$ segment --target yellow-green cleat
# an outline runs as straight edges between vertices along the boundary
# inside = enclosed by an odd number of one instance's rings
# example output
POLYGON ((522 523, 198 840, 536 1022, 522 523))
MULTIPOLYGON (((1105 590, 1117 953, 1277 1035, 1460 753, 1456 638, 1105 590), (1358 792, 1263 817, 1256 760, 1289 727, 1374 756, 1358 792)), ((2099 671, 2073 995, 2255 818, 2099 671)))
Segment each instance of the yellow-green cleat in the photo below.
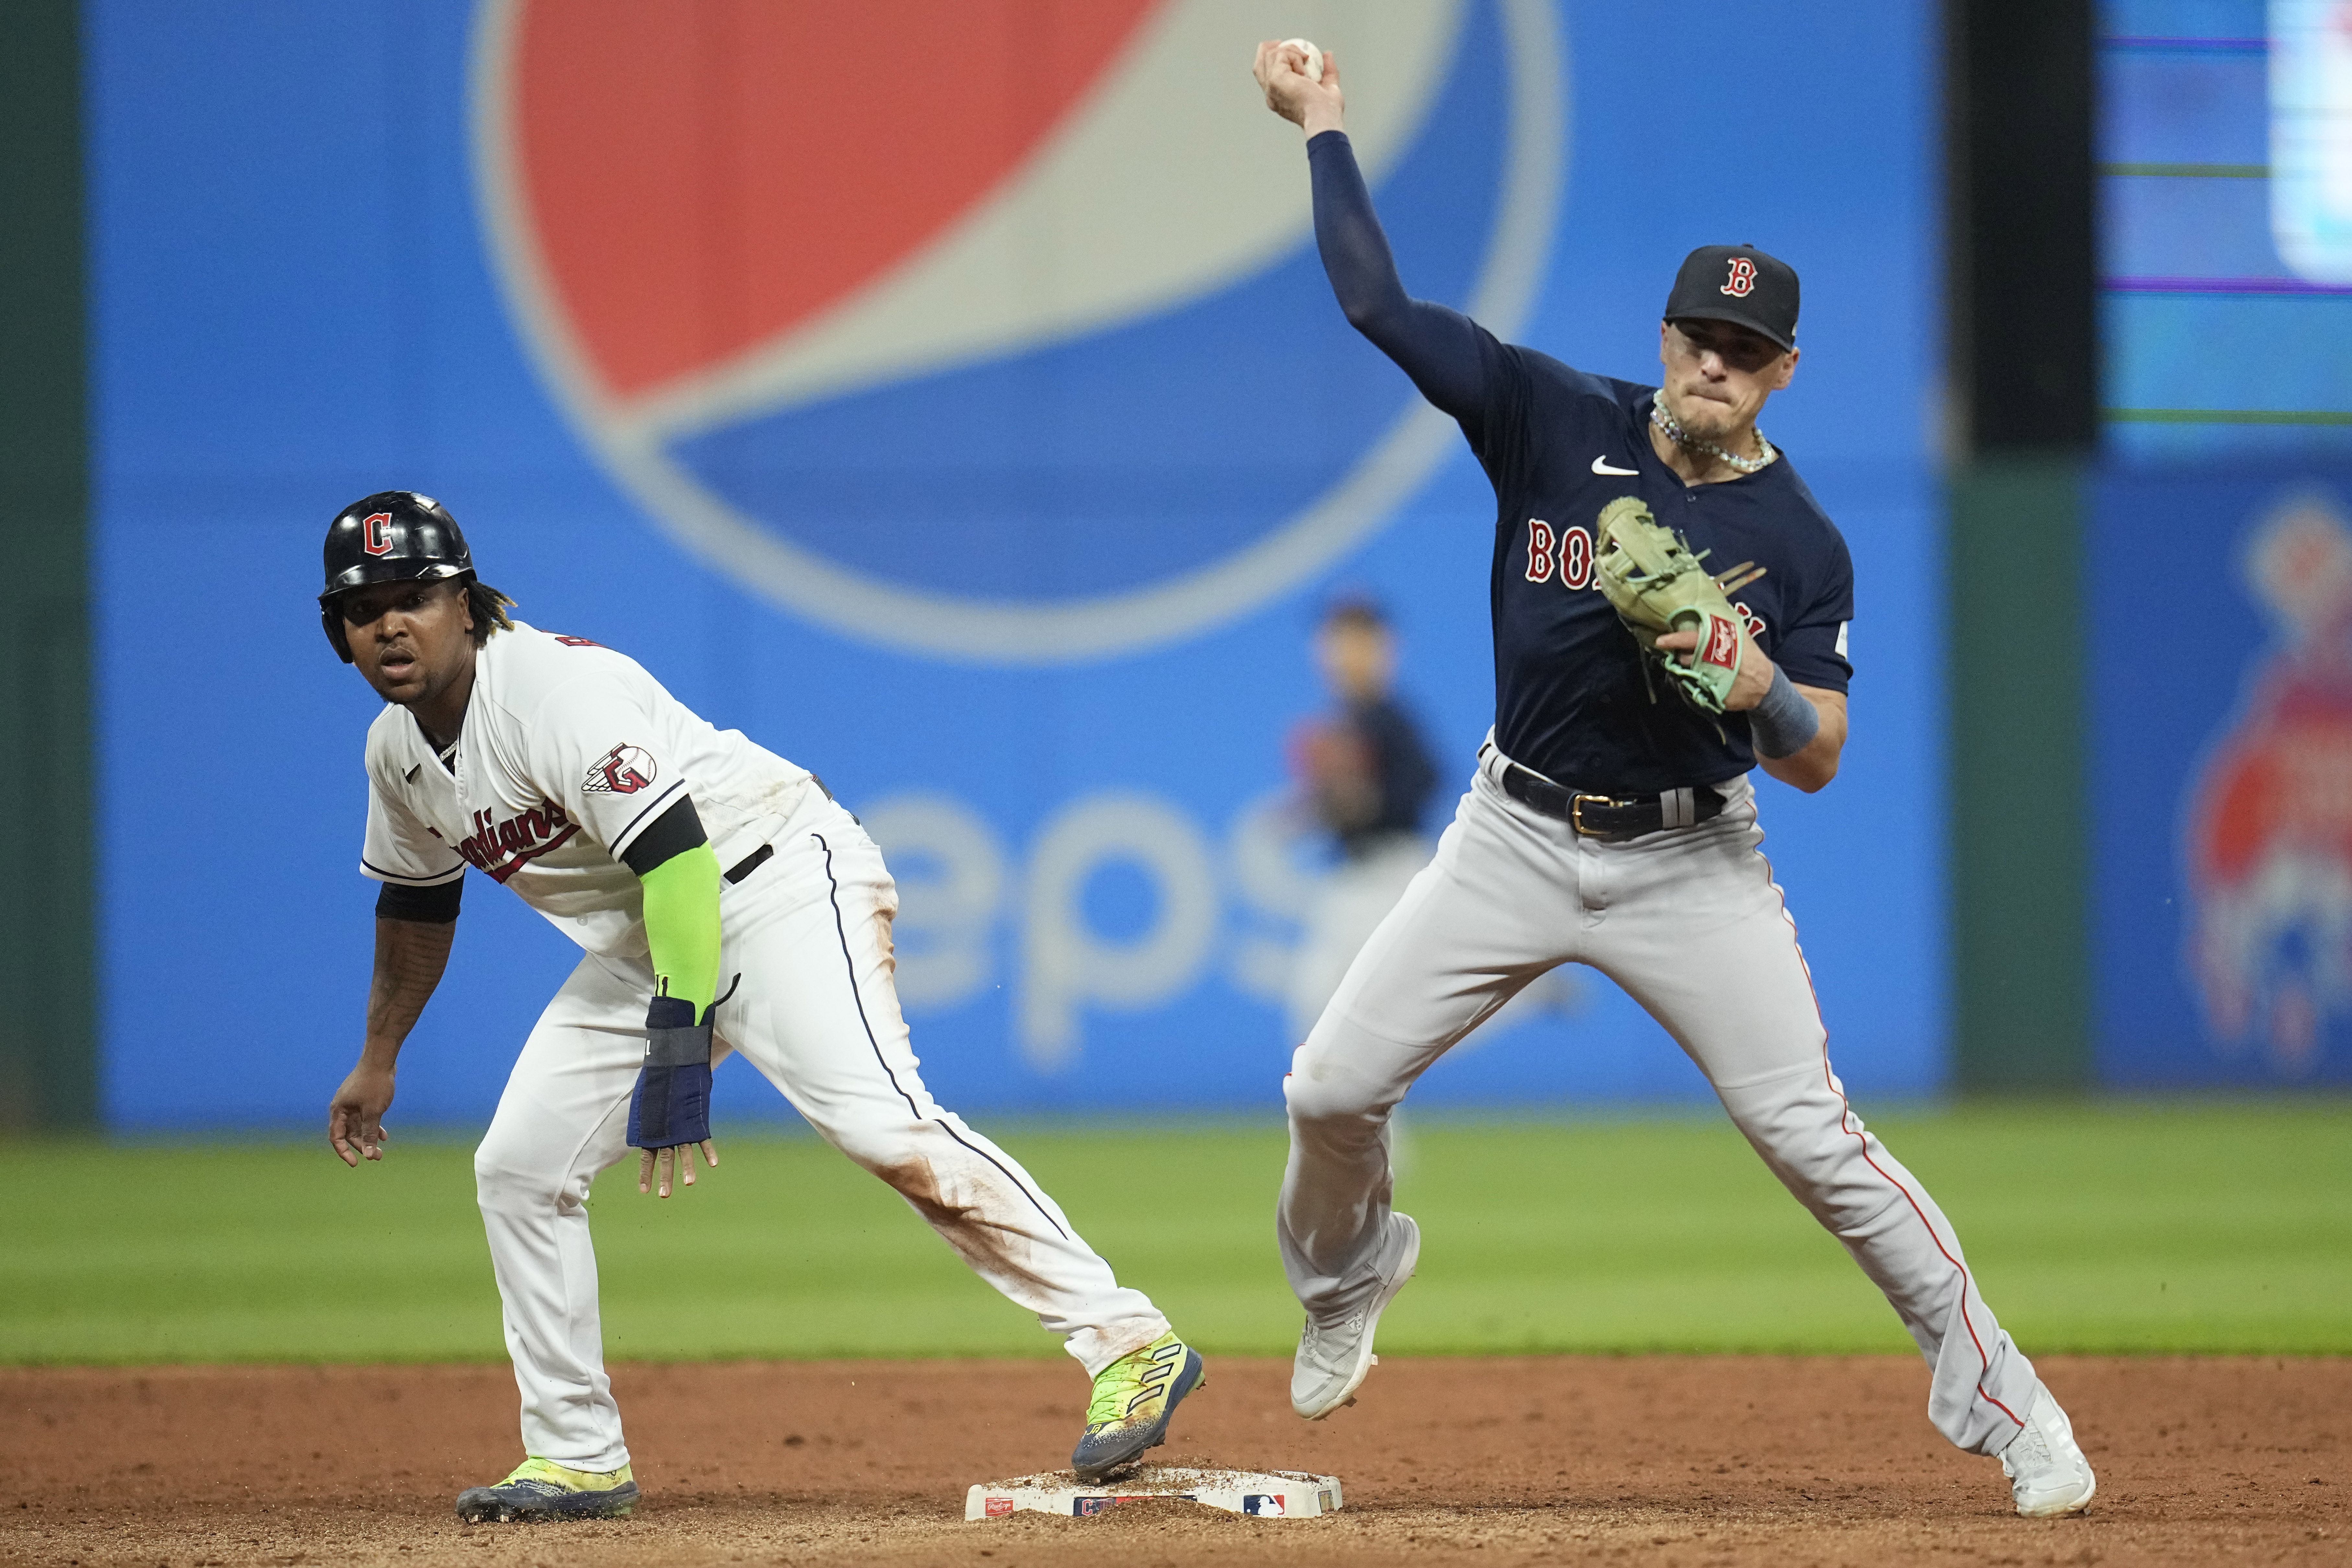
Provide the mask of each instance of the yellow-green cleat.
POLYGON ((1163 1444, 1173 1410, 1191 1392, 1205 1384, 1202 1358, 1171 1331, 1149 1345, 1117 1361, 1095 1377, 1085 1432, 1073 1453, 1073 1467, 1080 1482, 1093 1483, 1139 1460, 1149 1448, 1163 1444))
POLYGON ((468 1489, 457 1499, 456 1511, 465 1522, 534 1522, 567 1519, 623 1517, 630 1512, 640 1498, 629 1465, 609 1472, 583 1471, 535 1457, 528 1458, 498 1485, 468 1489))

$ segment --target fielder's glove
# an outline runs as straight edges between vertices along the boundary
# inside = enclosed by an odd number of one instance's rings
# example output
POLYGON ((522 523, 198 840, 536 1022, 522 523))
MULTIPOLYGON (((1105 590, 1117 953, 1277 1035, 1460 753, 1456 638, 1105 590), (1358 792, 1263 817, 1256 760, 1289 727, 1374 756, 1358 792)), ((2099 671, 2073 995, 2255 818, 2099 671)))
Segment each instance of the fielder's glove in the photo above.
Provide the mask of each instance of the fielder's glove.
POLYGON ((656 995, 649 1004, 647 1019, 648 1045, 640 1076, 632 1094, 627 1134, 628 1146, 655 1150, 709 1140, 714 1004, 697 1022, 691 1003, 682 998, 656 995))
POLYGON ((1750 561, 1710 576, 1680 535, 1658 523, 1639 497, 1624 497, 1611 502, 1597 517, 1595 574, 1600 589, 1652 661, 1670 677, 1677 692, 1696 708, 1709 716, 1722 716, 1746 647, 1739 617, 1727 597, 1765 573, 1750 561), (1681 656, 1658 650, 1657 638, 1670 632, 1696 630, 1698 645, 1687 664, 1681 656))

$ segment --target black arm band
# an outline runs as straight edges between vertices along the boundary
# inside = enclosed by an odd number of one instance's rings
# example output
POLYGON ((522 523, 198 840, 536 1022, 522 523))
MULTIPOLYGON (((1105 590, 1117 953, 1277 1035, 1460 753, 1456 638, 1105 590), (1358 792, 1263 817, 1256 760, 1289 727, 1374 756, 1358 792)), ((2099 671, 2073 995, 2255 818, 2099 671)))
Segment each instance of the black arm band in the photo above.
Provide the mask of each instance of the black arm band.
POLYGON ((621 858, 640 879, 673 857, 709 841, 691 799, 683 797, 638 833, 621 858))
POLYGON ((465 879, 461 876, 430 886, 414 886, 388 883, 382 884, 375 908, 376 918, 430 924, 449 924, 458 919, 465 879))

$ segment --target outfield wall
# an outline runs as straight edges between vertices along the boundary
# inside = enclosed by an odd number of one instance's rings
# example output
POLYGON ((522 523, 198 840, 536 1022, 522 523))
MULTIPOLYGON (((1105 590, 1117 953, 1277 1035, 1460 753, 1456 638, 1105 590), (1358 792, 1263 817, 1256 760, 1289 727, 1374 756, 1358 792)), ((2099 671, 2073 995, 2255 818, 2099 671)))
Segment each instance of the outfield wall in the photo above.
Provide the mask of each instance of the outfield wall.
POLYGON ((2343 371, 2352 349, 2352 214, 2342 196, 2349 151, 2335 130, 2352 109, 2336 11, 2305 0, 2183 5, 2169 0, 2120 0, 2103 8, 2098 54, 2104 427, 2102 461, 2083 491, 2086 782, 2094 1041, 2097 1080, 2121 1088, 2352 1083, 2352 403, 2343 371))
MULTIPOLYGON (((1848 534, 1860 579, 1853 743, 1838 785, 1818 800, 1766 785, 1764 815, 1848 1082, 1877 1094, 1930 1092, 1944 1079, 1938 507, 1926 444, 1935 360, 1934 320, 1937 140, 1930 7, 1751 5, 1740 23, 1743 79, 1770 83, 1771 113, 1739 113, 1736 154, 1686 118, 1693 60, 1677 16, 1600 4, 968 5, 909 21, 929 66, 877 99, 868 24, 839 7, 471 6, 448 0, 232 11, 91 0, 85 12, 92 258, 105 1117, 125 1129, 311 1121, 357 1048, 374 889, 358 876, 361 735, 376 705, 316 630, 317 542, 337 507, 388 485, 443 497, 526 620, 623 648, 710 717, 813 767, 874 826, 901 878, 904 988, 930 1082, 961 1107, 1271 1106, 1286 1055, 1275 988, 1316 862, 1266 846, 1288 727, 1320 705, 1305 643, 1317 607, 1342 586, 1378 594, 1403 628, 1406 691, 1460 780, 1491 712, 1485 588, 1493 502, 1458 439, 1338 317, 1312 259, 1298 137, 1259 107, 1245 68, 1255 38, 1306 31, 1341 54, 1361 146, 1409 283, 1591 369, 1648 375, 1663 290, 1690 246, 1753 240, 1803 271, 1803 372, 1765 422, 1848 534)), ((450 974, 404 1059, 402 1115, 479 1119, 569 949, 485 881, 471 888, 450 974)), ((1675 1099, 1705 1092, 1670 1042, 1612 987, 1588 977, 1443 1064, 1422 1092, 1434 1101, 1675 1099)), ((782 1107, 743 1080, 727 1107, 782 1107)))

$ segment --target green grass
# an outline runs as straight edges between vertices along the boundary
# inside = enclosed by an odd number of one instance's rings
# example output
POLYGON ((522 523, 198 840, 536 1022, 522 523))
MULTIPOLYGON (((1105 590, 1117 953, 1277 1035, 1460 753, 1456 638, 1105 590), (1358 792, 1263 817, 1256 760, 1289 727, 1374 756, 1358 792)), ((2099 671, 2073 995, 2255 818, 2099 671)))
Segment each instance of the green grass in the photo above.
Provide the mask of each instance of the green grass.
MULTIPOLYGON (((487 1253, 472 1206, 469 1151, 459 1143, 402 1142, 382 1166, 351 1173, 310 1144, 178 1145, 90 1143, 0 1144, 0 1362, 496 1359, 503 1354, 487 1253)), ((1955 1218, 1988 1299, 2030 1352, 2352 1353, 2352 1103, 2312 1103, 1987 1106, 1884 1117, 1876 1127, 1955 1218)), ((1383 1322, 1382 1348, 1402 1352, 1905 1352, 1909 1342, 1848 1258, 1784 1195, 1719 1116, 1649 1121, 1415 1122, 1399 1200, 1425 1228, 1422 1274, 1383 1322)), ((666 1206, 640 1197, 618 1170, 594 1194, 609 1354, 617 1357, 1054 1354, 1055 1343, 973 1279, 889 1191, 812 1139, 733 1136, 715 1179, 666 1206)), ((998 1131, 1129 1281, 1149 1290, 1195 1342, 1213 1352, 1287 1354, 1297 1322, 1273 1249, 1271 1204, 1284 1154, 1280 1129, 1195 1124, 1109 1133, 1034 1126, 998 1131)))

